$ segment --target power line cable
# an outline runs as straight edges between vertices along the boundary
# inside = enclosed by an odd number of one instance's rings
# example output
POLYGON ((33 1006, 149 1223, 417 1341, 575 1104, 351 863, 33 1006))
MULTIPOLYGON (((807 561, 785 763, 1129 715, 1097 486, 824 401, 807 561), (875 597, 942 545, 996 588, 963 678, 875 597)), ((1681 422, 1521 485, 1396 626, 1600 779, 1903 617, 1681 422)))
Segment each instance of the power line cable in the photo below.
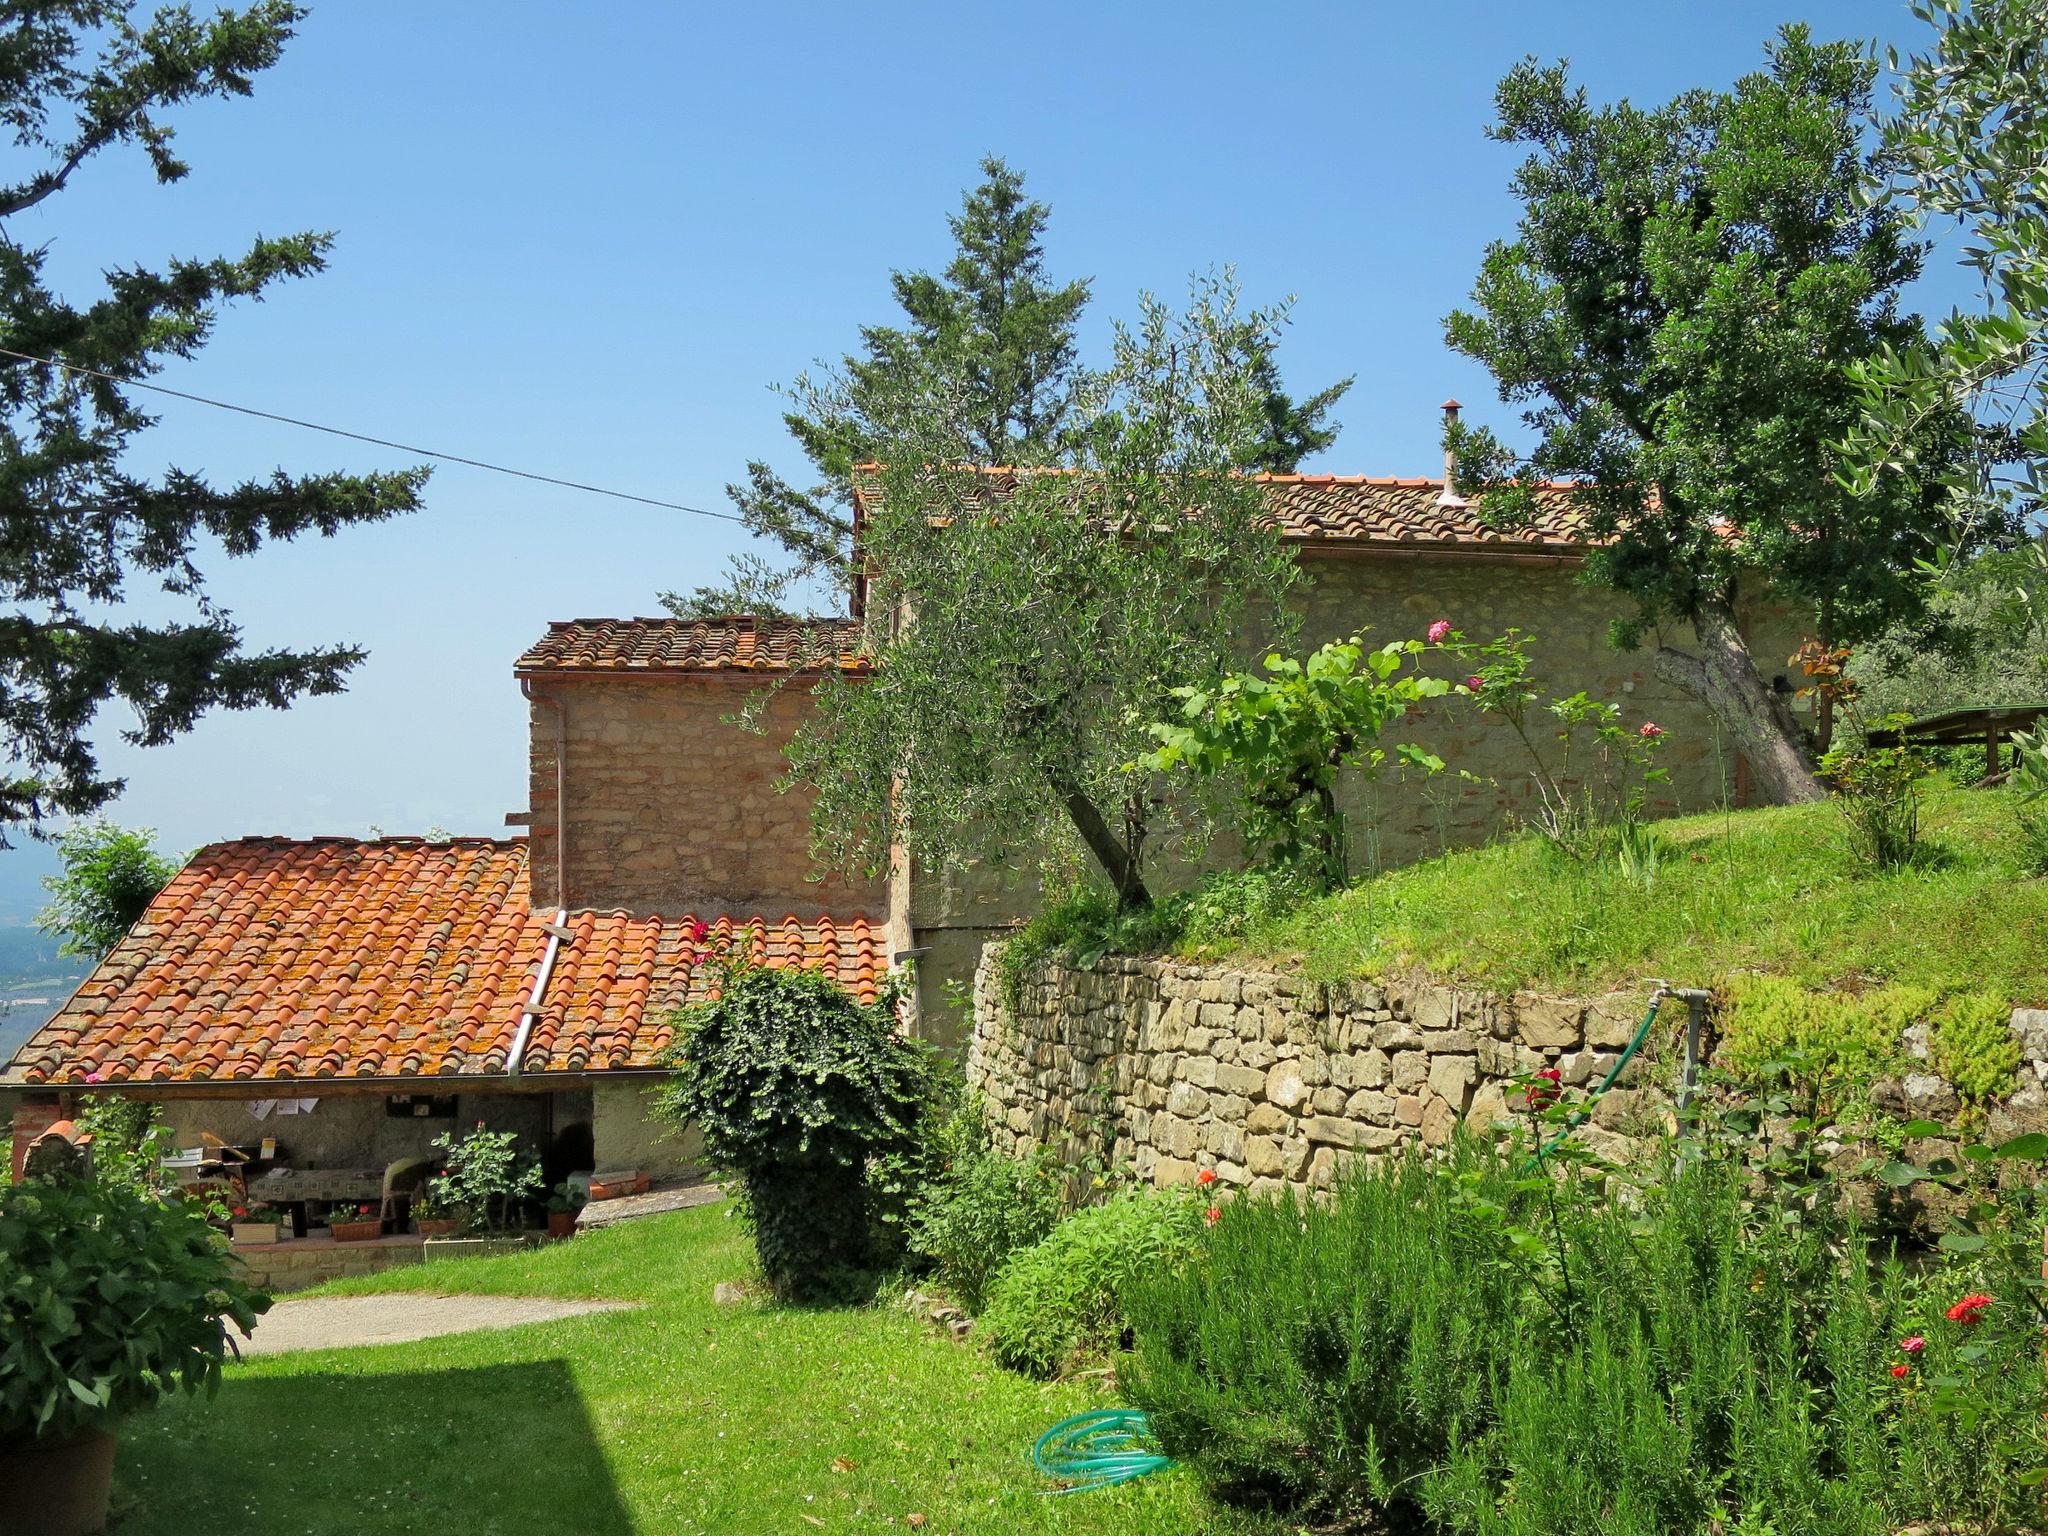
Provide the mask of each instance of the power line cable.
POLYGON ((219 400, 53 358, 35 356, 0 345, 0 355, 89 376, 127 387, 138 388, 215 408, 379 446, 430 459, 468 466, 532 481, 671 510, 742 524, 745 520, 738 515, 668 501, 532 472, 477 459, 386 439, 229 402, 219 400))

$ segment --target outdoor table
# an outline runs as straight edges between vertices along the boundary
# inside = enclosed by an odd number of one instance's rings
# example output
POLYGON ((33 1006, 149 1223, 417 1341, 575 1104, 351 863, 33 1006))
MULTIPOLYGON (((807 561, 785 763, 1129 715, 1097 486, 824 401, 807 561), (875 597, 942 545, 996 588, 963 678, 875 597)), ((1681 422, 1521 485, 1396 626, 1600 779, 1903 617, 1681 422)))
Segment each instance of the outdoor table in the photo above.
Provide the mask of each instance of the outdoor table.
POLYGON ((1875 747, 1887 747, 1906 743, 1923 744, 1953 744, 1980 741, 1986 745, 1986 780, 1994 779, 2000 774, 1999 742, 2016 730, 2027 730, 2048 713, 2048 702, 2038 704, 1954 709, 1914 720, 1896 728, 1881 728, 1868 732, 1868 742, 1875 747))

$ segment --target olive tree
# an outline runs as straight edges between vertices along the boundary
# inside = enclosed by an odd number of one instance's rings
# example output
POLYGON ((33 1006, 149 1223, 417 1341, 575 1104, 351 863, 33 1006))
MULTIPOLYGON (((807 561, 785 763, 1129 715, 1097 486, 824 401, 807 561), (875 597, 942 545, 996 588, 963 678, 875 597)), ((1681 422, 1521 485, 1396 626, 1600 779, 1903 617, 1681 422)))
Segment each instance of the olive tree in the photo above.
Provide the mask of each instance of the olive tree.
POLYGON ((1200 283, 1184 314, 1146 297, 1138 324, 1116 328, 1110 365, 1077 381, 1070 418, 1072 453, 997 477, 975 468, 954 401, 942 392, 910 391, 892 401, 863 502, 867 611, 879 632, 873 677, 822 682, 815 712, 789 749, 795 777, 817 788, 814 830, 819 853, 836 866, 879 868, 898 845, 919 858, 1006 861, 1061 836, 1078 839, 1126 908, 1148 903, 1144 845, 1158 817, 1152 782, 1128 767, 1152 745, 1146 726, 1171 708, 1173 689, 1222 673, 1258 625, 1285 631, 1280 599, 1299 573, 1265 514, 1259 485, 1237 472, 1257 462, 1265 431, 1271 354, 1285 309, 1241 310, 1229 276, 1200 283))

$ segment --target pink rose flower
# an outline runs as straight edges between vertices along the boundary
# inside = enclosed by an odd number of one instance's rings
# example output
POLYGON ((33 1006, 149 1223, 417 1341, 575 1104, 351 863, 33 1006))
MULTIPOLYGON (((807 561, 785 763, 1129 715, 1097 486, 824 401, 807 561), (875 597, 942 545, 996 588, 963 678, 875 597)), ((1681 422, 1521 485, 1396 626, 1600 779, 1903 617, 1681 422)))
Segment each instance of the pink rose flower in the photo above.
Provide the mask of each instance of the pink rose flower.
POLYGON ((1924 1350, 1926 1342, 1923 1336, 1914 1335, 1903 1339, 1898 1347, 1907 1354, 1917 1354, 1924 1350))
POLYGON ((84 1081, 89 1084, 96 1084, 103 1081, 103 1074, 96 1071, 85 1074, 84 1081))
POLYGON ((1653 740, 1665 734, 1661 727, 1652 722, 1646 722, 1639 728, 1639 736, 1645 740, 1653 740))
POLYGON ((1481 691, 1484 686, 1483 679, 1476 675, 1466 678, 1464 685, 1468 690, 1475 692, 1481 691))
POLYGON ((1439 644, 1452 633, 1452 626, 1447 619, 1440 619, 1429 626, 1427 632, 1427 640, 1432 644, 1439 644))

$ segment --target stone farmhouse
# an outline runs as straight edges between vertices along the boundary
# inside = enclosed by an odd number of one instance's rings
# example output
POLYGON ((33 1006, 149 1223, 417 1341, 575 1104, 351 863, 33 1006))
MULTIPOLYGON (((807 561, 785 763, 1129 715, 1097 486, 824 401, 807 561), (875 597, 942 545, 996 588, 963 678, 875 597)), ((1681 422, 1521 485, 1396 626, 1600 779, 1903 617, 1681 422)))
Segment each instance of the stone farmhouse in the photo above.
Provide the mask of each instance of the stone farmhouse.
MULTIPOLYGON (((815 869, 807 851, 808 797, 781 789, 784 747, 808 710, 808 680, 831 670, 857 679, 871 669, 859 617, 806 625, 741 616, 721 620, 585 619, 554 623, 511 667, 529 711, 529 804, 507 818, 524 836, 440 840, 252 837, 203 848, 64 1007, 0 1069, 0 1096, 13 1099, 16 1152, 93 1088, 158 1099, 182 1144, 208 1133, 233 1144, 272 1132, 319 1166, 362 1166, 422 1152, 435 1132, 482 1118, 597 1166, 681 1172, 696 1149, 655 1125, 645 1108, 677 1006, 702 992, 706 947, 737 938, 768 964, 819 967, 871 998, 893 964, 916 960, 921 1027, 944 1038, 959 1028, 937 1004, 944 982, 970 978, 982 944, 1032 907, 1029 879, 900 865, 885 879, 849 880, 815 869), (733 722, 750 697, 773 685, 752 731, 733 722)), ((1302 639, 1415 635, 1440 616, 1477 636, 1520 625, 1552 684, 1611 700, 1668 731, 1669 802, 1687 810, 1744 800, 1747 776, 1699 706, 1655 679, 1648 656, 1613 653, 1604 639, 1617 600, 1577 582, 1584 547, 1564 504, 1545 525, 1509 536, 1487 527, 1443 480, 1275 474, 1261 479, 1280 532, 1307 569, 1302 639)), ((1403 783, 1361 788, 1349 808, 1361 848, 1390 863, 1491 836, 1526 798, 1526 774, 1505 731, 1446 707, 1413 721, 1415 738, 1473 777, 1429 798, 1403 783)), ((1751 612, 1752 648, 1766 664, 1789 655, 1800 634, 1781 614, 1751 612)))

